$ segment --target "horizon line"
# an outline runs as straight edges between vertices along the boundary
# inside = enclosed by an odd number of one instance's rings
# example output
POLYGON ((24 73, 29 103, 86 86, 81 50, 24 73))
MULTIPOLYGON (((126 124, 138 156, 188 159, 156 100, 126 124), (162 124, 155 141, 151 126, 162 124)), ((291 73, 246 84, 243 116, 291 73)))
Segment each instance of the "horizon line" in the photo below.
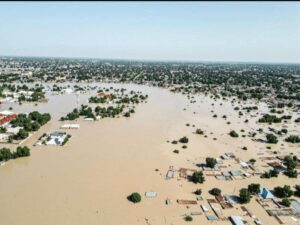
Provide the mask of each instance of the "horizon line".
POLYGON ((104 60, 111 61, 119 61, 132 62, 136 62, 167 63, 212 63, 237 64, 275 64, 280 65, 287 64, 296 65, 300 65, 300 62, 282 62, 260 61, 227 61, 217 60, 213 61, 209 60, 177 60, 157 59, 159 60, 151 59, 141 59, 119 58, 104 58, 77 56, 72 57, 64 56, 52 56, 22 55, 0 55, 0 58, 8 57, 17 58, 42 58, 61 59, 65 59, 86 60, 93 60, 106 61, 104 60))

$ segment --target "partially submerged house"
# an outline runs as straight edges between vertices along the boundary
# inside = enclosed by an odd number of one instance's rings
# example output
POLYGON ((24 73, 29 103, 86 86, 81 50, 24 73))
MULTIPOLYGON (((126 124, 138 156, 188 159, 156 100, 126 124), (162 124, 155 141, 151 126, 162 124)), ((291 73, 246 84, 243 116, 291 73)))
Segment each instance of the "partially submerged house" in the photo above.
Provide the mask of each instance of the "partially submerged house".
POLYGON ((266 188, 261 188, 259 194, 261 196, 265 199, 274 199, 274 195, 266 188))
POLYGON ((63 145, 63 143, 67 137, 67 136, 66 132, 55 131, 55 132, 50 133, 49 137, 48 138, 47 145, 63 145))
POLYGON ((146 192, 145 195, 147 198, 155 198, 157 195, 157 193, 155 192, 146 192))
POLYGON ((244 225, 245 224, 240 216, 230 216, 229 219, 233 225, 244 225))
POLYGON ((300 213, 300 203, 296 200, 290 200, 291 204, 291 205, 295 210, 299 215, 300 213))

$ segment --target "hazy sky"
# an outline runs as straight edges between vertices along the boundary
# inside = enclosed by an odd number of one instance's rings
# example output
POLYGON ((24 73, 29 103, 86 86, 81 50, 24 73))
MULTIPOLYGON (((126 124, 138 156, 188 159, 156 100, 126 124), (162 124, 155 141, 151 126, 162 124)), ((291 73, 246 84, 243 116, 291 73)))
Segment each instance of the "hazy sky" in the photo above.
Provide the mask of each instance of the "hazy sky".
POLYGON ((300 63, 300 2, 184 2, 44 2, 0 2, 0 55, 39 56, 84 57, 112 59, 166 60, 201 61, 243 61, 266 62, 295 62, 300 63))

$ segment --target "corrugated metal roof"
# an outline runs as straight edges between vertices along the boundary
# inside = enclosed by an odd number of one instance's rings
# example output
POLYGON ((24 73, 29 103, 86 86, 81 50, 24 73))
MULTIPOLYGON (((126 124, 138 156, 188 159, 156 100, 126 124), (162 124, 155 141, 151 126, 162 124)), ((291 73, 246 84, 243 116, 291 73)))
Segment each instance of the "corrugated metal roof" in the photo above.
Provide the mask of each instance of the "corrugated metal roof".
POLYGON ((237 225, 244 225, 244 222, 243 222, 241 217, 237 216, 230 216, 230 221, 231 219, 232 224, 237 225))
POLYGON ((290 203, 291 201, 291 205, 299 214, 300 210, 300 206, 299 202, 295 200, 291 200, 290 203))

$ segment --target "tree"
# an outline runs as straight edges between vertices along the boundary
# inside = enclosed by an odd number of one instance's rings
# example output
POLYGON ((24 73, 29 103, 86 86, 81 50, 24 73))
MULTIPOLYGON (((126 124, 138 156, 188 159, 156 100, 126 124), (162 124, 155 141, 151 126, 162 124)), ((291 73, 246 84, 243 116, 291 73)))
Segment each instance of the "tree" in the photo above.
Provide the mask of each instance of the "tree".
POLYGON ((22 140, 28 137, 29 136, 28 132, 24 129, 20 129, 18 133, 15 135, 14 134, 14 139, 18 140, 22 140))
POLYGON ((184 217, 185 221, 189 222, 192 221, 193 221, 193 217, 188 215, 184 217))
POLYGON ((36 131, 40 129, 40 124, 39 123, 35 121, 36 122, 34 122, 31 124, 33 132, 34 131, 36 131))
POLYGON ((30 149, 26 146, 23 147, 19 146, 20 147, 17 147, 15 155, 17 156, 15 157, 23 157, 30 156, 30 149))
POLYGON ((284 161, 285 166, 286 164, 287 170, 294 170, 296 167, 297 163, 295 159, 290 156, 285 156, 284 161))
POLYGON ((201 195, 202 194, 202 190, 201 189, 197 189, 194 193, 197 195, 201 195))
POLYGON ((188 143, 189 141, 189 139, 185 136, 179 139, 180 144, 181 143, 188 143))
POLYGON ((291 178, 297 178, 298 177, 298 173, 297 170, 293 169, 289 170, 287 170, 286 173, 287 176, 291 178))
POLYGON ((248 187, 248 191, 252 194, 258 194, 260 190, 260 184, 251 183, 253 184, 249 184, 248 187))
POLYGON ((300 143, 300 137, 296 135, 291 135, 285 139, 286 142, 295 143, 300 143))
POLYGON ((0 133, 6 133, 7 129, 6 128, 1 126, 0 129, 0 133))
POLYGON ((274 168, 275 169, 270 170, 270 172, 269 172, 271 177, 278 177, 279 173, 279 171, 278 170, 274 168))
POLYGON ((205 133, 200 129, 196 129, 196 134, 203 135, 205 133))
POLYGON ((131 202, 132 201, 133 203, 137 203, 141 201, 141 195, 137 192, 135 192, 131 194, 129 198, 131 202))
POLYGON ((7 161, 11 159, 12 158, 12 154, 10 150, 11 149, 5 148, 1 148, 0 151, 0 162, 3 161, 7 161))
POLYGON ((287 198, 283 198, 281 202, 281 204, 287 207, 289 207, 291 204, 290 200, 287 198))
POLYGON ((290 186, 289 185, 285 185, 282 187, 278 187, 280 186, 275 187, 273 191, 276 196, 280 198, 284 198, 289 197, 293 195, 293 191, 292 191, 290 186))
POLYGON ((217 188, 214 188, 209 191, 210 193, 211 194, 217 196, 221 194, 221 190, 217 188))
POLYGON ((236 131, 232 130, 231 130, 229 134, 231 137, 236 137, 234 138, 239 137, 238 133, 236 131))
POLYGON ((244 188, 243 187, 240 191, 239 195, 241 203, 249 203, 251 198, 250 193, 248 190, 249 189, 244 188))
POLYGON ((274 144, 278 143, 278 139, 277 138, 274 134, 270 133, 266 135, 267 143, 274 144))
POLYGON ((206 165, 211 168, 214 168, 217 163, 217 160, 215 158, 207 157, 206 160, 206 165))
POLYGON ((295 188, 295 190, 294 195, 298 197, 300 197, 300 185, 296 185, 295 188))
POLYGON ((201 171, 196 171, 198 172, 194 172, 191 178, 191 180, 195 183, 202 183, 206 180, 205 179, 203 175, 203 172, 201 171))

